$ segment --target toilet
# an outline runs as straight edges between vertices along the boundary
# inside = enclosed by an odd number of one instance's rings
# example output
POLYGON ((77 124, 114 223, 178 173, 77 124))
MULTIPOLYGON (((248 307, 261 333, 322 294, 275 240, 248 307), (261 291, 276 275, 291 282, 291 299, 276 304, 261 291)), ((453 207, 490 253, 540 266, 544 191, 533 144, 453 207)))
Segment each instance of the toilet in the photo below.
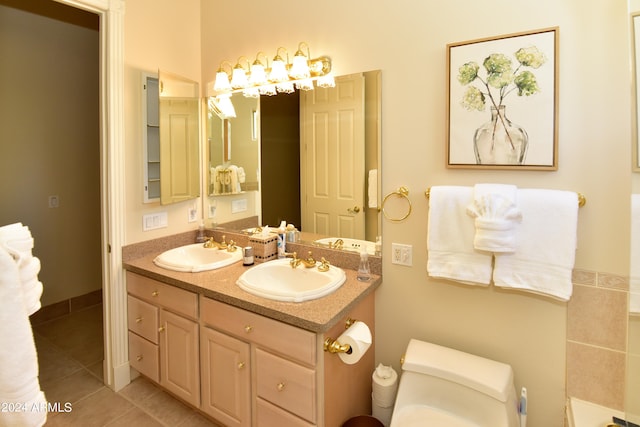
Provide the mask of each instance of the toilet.
POLYGON ((510 365, 491 360, 427 342, 412 339, 409 343, 405 355, 393 413, 389 427, 439 426, 456 427, 518 427, 520 423, 512 369, 510 365))

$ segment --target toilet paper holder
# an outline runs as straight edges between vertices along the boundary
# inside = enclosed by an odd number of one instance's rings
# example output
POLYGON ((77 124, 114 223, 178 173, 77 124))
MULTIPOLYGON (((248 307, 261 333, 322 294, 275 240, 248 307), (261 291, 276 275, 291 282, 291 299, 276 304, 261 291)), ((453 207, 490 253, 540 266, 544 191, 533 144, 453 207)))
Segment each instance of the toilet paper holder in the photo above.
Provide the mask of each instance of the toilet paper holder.
MULTIPOLYGON (((351 346, 348 344, 341 344, 335 339, 328 337, 324 342, 323 349, 324 347, 324 351, 327 351, 331 353, 351 353, 351 346)), ((348 318, 345 322, 345 329, 347 329, 357 321, 358 319, 348 318)))

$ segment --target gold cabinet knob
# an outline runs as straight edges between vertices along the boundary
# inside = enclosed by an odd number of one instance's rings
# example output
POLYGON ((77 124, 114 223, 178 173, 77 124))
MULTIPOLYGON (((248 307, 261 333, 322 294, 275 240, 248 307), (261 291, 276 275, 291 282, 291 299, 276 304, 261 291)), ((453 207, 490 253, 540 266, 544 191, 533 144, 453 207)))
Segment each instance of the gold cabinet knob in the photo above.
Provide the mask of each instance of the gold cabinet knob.
POLYGON ((237 366, 239 370, 244 368, 245 367, 245 363, 243 362, 239 362, 237 366))
POLYGON ((136 358, 137 361, 139 362, 143 360, 143 355, 138 355, 136 358))
POLYGON ((252 332, 253 328, 251 325, 246 325, 244 328, 245 332, 248 333, 252 332))
POLYGON ((135 322, 138 323, 142 322, 143 318, 144 317, 139 317, 137 318, 136 318, 135 322))
POLYGON ((158 330, 159 332, 163 332, 165 331, 165 327, 163 326, 159 327, 158 330))
POLYGON ((158 291, 154 291, 150 294, 154 297, 156 297, 160 294, 159 293, 158 291))
POLYGON ((277 384, 277 390, 279 391, 283 391, 285 388, 285 383, 283 382, 281 382, 277 384))

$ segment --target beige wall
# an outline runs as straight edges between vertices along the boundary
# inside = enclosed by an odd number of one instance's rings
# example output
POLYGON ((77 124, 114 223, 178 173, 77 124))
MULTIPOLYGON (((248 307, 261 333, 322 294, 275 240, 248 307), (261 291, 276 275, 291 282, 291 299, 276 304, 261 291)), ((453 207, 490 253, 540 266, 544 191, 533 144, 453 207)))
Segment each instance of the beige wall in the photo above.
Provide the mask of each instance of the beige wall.
POLYGON ((49 8, 49 12, 64 19, 69 19, 73 24, 0 5, 0 35, 1 45, 0 89, 0 225, 17 222, 28 225, 35 240, 34 254, 40 258, 42 266, 39 276, 44 285, 42 304, 47 305, 88 293, 101 288, 100 185, 99 83, 99 37, 97 29, 97 18, 93 19, 94 30, 84 26, 87 20, 74 14, 60 13, 61 6, 49 8), (49 195, 59 195, 59 208, 48 208, 49 195))
POLYGON ((126 178, 126 243, 129 244, 197 228, 199 222, 188 223, 188 211, 195 204, 201 217, 201 198, 161 207, 159 202, 143 204, 142 137, 142 72, 157 72, 158 69, 180 75, 200 83, 200 0, 128 0, 125 4, 125 92, 124 96, 125 110, 126 178), (168 212, 168 228, 142 232, 143 215, 157 212, 168 212))
POLYGON ((626 5, 624 1, 599 0, 590 2, 587 8, 581 0, 545 0, 529 6, 506 0, 479 3, 457 0, 446 2, 375 2, 330 0, 301 10, 282 0, 267 3, 202 0, 203 18, 214 24, 203 28, 202 81, 212 81, 219 62, 264 50, 273 53, 279 45, 293 50, 299 41, 308 41, 312 55, 328 54, 332 57, 337 74, 381 68, 383 105, 382 186, 385 194, 405 184, 410 190, 415 211, 404 223, 383 222, 384 282, 377 294, 376 362, 391 363, 396 367, 410 337, 428 340, 510 363, 515 369, 517 386, 528 386, 530 399, 529 426, 562 426, 564 405, 567 304, 523 293, 471 288, 429 279, 426 273, 426 219, 428 206, 422 192, 430 186, 442 184, 472 185, 477 182, 504 182, 526 187, 538 187, 579 191, 587 196, 587 205, 581 209, 576 267, 588 270, 628 275, 630 169, 629 164, 629 83, 626 5), (448 170, 444 165, 446 141, 446 43, 553 26, 560 26, 560 57, 559 168, 557 172, 531 172, 448 170), (413 244, 413 268, 391 265, 389 258, 391 242, 413 244), (236 15, 238 10, 252 11, 237 20, 217 18, 236 15), (239 21, 246 30, 237 31, 239 21))
POLYGON ((594 0, 587 6, 579 0, 543 0, 530 7, 510 0, 494 0, 490 4, 457 0, 446 2, 412 1, 378 2, 326 0, 322 5, 303 6, 280 0, 269 2, 196 0, 185 2, 127 0, 126 53, 127 172, 130 184, 127 197, 127 244, 196 227, 186 222, 186 206, 169 207, 171 228, 155 232, 141 233, 141 214, 166 208, 142 205, 138 70, 161 67, 197 80, 200 66, 202 84, 212 81, 220 61, 265 50, 271 56, 279 45, 292 51, 300 40, 309 43, 312 55, 330 54, 337 75, 372 69, 382 69, 383 122, 382 127, 382 190, 384 194, 406 185, 414 206, 413 214, 403 223, 383 222, 384 282, 377 294, 376 361, 399 367, 399 360, 411 336, 503 361, 514 366, 517 387, 527 386, 530 399, 529 425, 533 427, 562 426, 566 376, 567 304, 523 293, 473 288, 430 279, 426 273, 426 218, 429 206, 422 193, 430 186, 445 184, 472 185, 477 182, 502 182, 525 186, 580 191, 587 196, 587 204, 580 212, 576 269, 626 276, 628 272, 630 172, 629 168, 630 104, 626 2, 622 0, 594 0), (446 44, 454 42, 553 26, 560 26, 559 170, 555 172, 450 170, 445 167, 446 128, 446 44), (413 244, 413 267, 402 267, 389 263, 391 242, 413 244), (201 28, 202 40, 198 40, 197 27, 201 28), (197 21, 200 2, 202 21, 197 21), (165 31, 170 23, 176 31, 165 31))

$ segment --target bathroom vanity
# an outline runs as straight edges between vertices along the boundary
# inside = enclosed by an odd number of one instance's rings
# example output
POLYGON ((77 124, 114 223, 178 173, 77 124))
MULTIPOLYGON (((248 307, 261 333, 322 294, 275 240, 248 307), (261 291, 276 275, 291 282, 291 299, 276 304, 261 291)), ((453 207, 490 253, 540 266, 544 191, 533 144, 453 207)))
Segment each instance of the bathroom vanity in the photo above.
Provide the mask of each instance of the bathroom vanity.
POLYGON ((322 350, 326 338, 337 338, 345 329, 348 318, 365 322, 375 336, 374 311, 374 290, 382 280, 375 274, 369 282, 356 281, 356 271, 345 269, 347 280, 343 286, 328 296, 300 303, 274 301, 249 294, 236 285, 237 278, 248 268, 239 263, 220 269, 197 273, 170 271, 156 266, 152 261, 158 253, 151 253, 142 257, 126 261, 128 301, 129 354, 131 367, 158 384, 169 392, 227 426, 338 426, 351 417, 371 413, 371 376, 374 369, 374 348, 373 344, 357 363, 350 365, 343 363, 337 355, 322 350))

